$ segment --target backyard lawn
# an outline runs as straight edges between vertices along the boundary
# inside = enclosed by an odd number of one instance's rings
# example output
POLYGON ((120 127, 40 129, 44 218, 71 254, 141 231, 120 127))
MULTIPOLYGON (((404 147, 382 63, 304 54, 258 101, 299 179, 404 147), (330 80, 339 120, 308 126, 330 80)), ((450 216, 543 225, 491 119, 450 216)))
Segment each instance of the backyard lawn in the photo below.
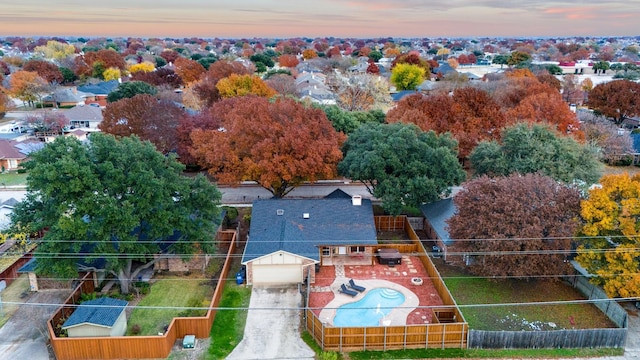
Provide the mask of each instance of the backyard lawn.
POLYGON ((195 273, 190 276, 156 276, 148 294, 139 302, 129 317, 127 335, 155 335, 165 330, 174 317, 187 316, 202 316, 206 315, 206 310, 193 310, 179 309, 179 307, 208 307, 213 293, 211 282, 202 279, 202 273, 195 273), (142 307, 158 307, 156 308, 140 308, 142 307))
POLYGON ((593 305, 589 304, 527 305, 519 305, 519 303, 563 301, 585 299, 581 293, 564 282, 548 280, 527 281, 510 279, 496 281, 472 276, 457 268, 445 264, 440 260, 435 262, 440 273, 469 324, 470 328, 480 330, 550 330, 559 329, 608 328, 617 327, 604 314, 593 305), (477 304, 512 304, 504 306, 483 306, 477 304))
POLYGON ((23 294, 26 294, 29 290, 29 282, 27 274, 22 274, 1 292, 1 296, 3 304, 1 305, 2 311, 0 318, 0 326, 1 328, 11 317, 19 307, 18 303, 25 301, 23 294))
POLYGON ((0 187, 11 186, 22 185, 26 185, 27 173, 19 173, 15 171, 0 173, 0 187))

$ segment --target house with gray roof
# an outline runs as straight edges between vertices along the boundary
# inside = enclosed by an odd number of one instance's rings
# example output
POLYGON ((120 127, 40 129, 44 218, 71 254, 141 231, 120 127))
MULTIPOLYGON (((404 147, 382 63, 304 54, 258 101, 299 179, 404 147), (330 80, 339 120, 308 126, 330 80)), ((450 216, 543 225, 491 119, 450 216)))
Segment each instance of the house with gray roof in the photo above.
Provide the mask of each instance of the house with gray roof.
POLYGON ((88 95, 74 88, 64 87, 66 88, 58 88, 52 93, 44 97, 42 101, 45 106, 47 105, 55 107, 62 107, 73 106, 85 103, 85 99, 88 95))
POLYGON ((103 116, 102 109, 98 106, 86 105, 82 104, 74 107, 68 110, 64 111, 63 115, 69 120, 69 125, 71 129, 80 129, 86 131, 99 131, 98 125, 103 121, 103 116))
POLYGON ((350 197, 337 196, 321 199, 279 199, 257 200, 253 202, 252 216, 249 234, 241 263, 246 266, 247 284, 256 285, 291 284, 301 283, 307 279, 312 283, 315 281, 316 266, 357 263, 373 264, 374 258, 373 251, 378 242, 371 201, 357 196, 350 197))
POLYGON ((447 221, 456 213, 456 207, 453 201, 453 198, 445 198, 445 199, 422 205, 420 209, 424 217, 424 231, 426 232, 428 239, 433 240, 442 253, 444 260, 447 261, 447 248, 453 244, 453 241, 450 236, 447 221))
POLYGON ((126 332, 127 324, 125 309, 129 302, 123 300, 105 297, 92 300, 86 301, 78 305, 76 309, 63 324, 62 329, 67 331, 69 337, 97 337, 124 336, 126 332))
POLYGON ((29 154, 33 151, 41 149, 44 145, 44 143, 36 141, 28 141, 20 142, 13 140, 0 138, 0 166, 2 171, 17 170, 22 162, 26 160, 29 154))

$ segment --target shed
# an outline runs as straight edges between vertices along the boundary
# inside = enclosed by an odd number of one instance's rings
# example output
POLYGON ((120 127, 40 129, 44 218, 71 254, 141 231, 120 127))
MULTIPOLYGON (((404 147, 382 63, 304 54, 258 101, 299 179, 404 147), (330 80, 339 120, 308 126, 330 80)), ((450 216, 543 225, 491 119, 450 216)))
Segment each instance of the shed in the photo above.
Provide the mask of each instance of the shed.
POLYGON ((456 207, 453 201, 453 198, 445 198, 445 199, 422 205, 420 208, 425 220, 424 228, 428 238, 434 241, 443 253, 445 262, 447 259, 447 247, 453 244, 453 241, 450 237, 447 222, 456 212, 456 207))
POLYGON ((69 337, 98 337, 123 336, 126 332, 127 325, 125 309, 128 304, 127 301, 106 297, 97 299, 86 301, 79 305, 67 320, 63 324, 62 329, 67 331, 69 337))

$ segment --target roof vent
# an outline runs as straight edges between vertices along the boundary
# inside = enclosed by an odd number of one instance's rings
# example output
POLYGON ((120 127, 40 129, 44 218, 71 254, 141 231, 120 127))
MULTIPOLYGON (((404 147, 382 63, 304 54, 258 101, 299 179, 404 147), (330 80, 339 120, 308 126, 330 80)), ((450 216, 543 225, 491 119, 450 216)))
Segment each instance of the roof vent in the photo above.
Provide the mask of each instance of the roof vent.
POLYGON ((310 218, 310 214, 308 213, 303 213, 303 219, 308 219, 310 218))
POLYGON ((277 208, 276 213, 278 216, 283 216, 284 214, 284 209, 278 209, 277 208))
POLYGON ((352 195, 352 205, 355 206, 361 206, 362 202, 362 196, 358 195, 354 195, 353 197, 352 195))

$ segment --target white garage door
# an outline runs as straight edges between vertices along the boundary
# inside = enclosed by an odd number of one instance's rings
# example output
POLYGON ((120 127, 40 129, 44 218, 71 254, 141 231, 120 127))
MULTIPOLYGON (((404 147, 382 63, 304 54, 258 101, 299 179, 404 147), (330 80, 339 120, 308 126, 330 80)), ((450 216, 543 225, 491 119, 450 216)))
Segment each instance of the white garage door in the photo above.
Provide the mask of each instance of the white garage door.
POLYGON ((253 265, 253 284, 283 284, 302 283, 302 274, 301 265, 253 265))

